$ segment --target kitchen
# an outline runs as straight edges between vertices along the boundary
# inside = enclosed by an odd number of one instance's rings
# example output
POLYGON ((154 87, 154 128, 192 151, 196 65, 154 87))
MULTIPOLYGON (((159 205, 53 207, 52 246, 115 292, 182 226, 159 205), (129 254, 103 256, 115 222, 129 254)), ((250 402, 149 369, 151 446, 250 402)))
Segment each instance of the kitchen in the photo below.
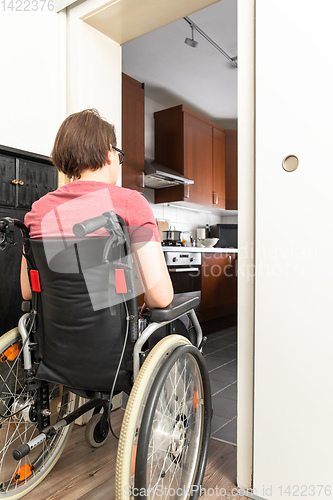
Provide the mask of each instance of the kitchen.
MULTIPOLYGON (((141 191, 150 203, 160 229, 161 240, 166 240, 161 231, 170 228, 179 232, 178 245, 183 242, 188 251, 202 253, 204 267, 220 266, 219 277, 215 276, 215 283, 204 283, 203 308, 200 319, 206 322, 211 319, 222 318, 236 313, 236 283, 231 283, 227 291, 228 280, 223 272, 224 264, 236 268, 235 260, 237 243, 234 236, 230 244, 218 233, 219 229, 229 233, 228 228, 237 233, 237 132, 231 129, 237 129, 237 69, 211 44, 194 30, 198 43, 195 49, 183 42, 190 31, 189 20, 202 28, 232 55, 236 57, 236 6, 234 1, 224 0, 195 13, 189 18, 180 20, 126 44, 122 48, 123 81, 122 85, 123 97, 122 146, 126 153, 122 179, 123 185, 141 191), (175 132, 183 118, 192 121, 189 126, 188 146, 182 143, 183 139, 175 132), (202 239, 209 236, 219 238, 214 249, 210 248, 203 253, 202 239), (187 179, 172 181, 172 173, 184 178, 184 157, 192 158, 187 164, 187 177, 195 176, 195 181, 187 179), (219 298, 227 299, 227 295, 234 295, 234 304, 224 307, 219 298), (225 263, 221 253, 219 261, 213 262, 213 256, 222 251, 219 247, 224 247, 225 263), (223 93, 216 84, 217 80, 224 83, 223 93), (214 179, 208 177, 214 164, 214 179), (221 284, 223 275, 227 284, 221 284), (203 68, 198 76, 197 67, 203 68), (212 132, 214 136, 212 153, 212 132), (143 168, 147 173, 142 177, 143 168), (193 242, 198 246, 193 249, 193 242)), ((206 272, 210 277, 214 279, 211 272, 206 272)))

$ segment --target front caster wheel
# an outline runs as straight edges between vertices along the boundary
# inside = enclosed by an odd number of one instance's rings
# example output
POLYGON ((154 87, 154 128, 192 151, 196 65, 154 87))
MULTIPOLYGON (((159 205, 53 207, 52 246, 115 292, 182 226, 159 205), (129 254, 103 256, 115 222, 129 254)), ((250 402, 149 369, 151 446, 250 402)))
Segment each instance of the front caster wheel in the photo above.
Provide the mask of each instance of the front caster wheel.
POLYGON ((108 421, 102 420, 102 414, 94 414, 88 422, 86 426, 85 433, 85 438, 88 444, 93 447, 97 448, 103 445, 108 437, 109 429, 108 425, 108 421))

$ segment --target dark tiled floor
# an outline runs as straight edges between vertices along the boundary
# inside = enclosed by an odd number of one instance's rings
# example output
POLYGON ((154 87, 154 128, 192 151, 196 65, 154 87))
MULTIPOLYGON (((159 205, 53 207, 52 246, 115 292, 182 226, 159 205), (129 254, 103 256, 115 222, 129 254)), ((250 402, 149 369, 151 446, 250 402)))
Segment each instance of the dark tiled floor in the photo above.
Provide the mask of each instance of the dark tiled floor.
MULTIPOLYGON (((235 326, 213 333, 207 334, 208 339, 204 345, 203 351, 210 377, 212 396, 213 415, 212 424, 212 438, 231 444, 236 445, 237 441, 237 356, 237 327, 235 326)), ((122 398, 122 407, 125 409, 128 397, 124 392, 122 398)))
POLYGON ((232 327, 207 335, 208 339, 204 346, 203 350, 209 373, 211 382, 213 411, 212 430, 212 438, 236 445, 237 441, 237 340, 237 327, 232 327))

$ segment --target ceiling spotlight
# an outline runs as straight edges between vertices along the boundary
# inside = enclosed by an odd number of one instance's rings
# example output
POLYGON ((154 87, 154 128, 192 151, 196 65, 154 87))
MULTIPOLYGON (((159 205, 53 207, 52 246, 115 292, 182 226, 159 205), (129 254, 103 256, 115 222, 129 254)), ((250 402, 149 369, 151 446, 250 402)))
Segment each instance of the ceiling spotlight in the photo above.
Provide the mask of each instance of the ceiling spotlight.
POLYGON ((195 48, 198 44, 198 42, 194 40, 194 29, 192 25, 191 26, 192 34, 192 38, 187 38, 185 39, 185 43, 191 47, 195 48))
POLYGON ((213 40, 196 24, 188 17, 186 15, 183 19, 190 25, 192 32, 192 39, 186 38, 185 41, 186 44, 192 47, 196 47, 198 43, 198 42, 194 40, 193 35, 194 29, 204 38, 216 49, 235 67, 237 68, 238 66, 237 60, 237 56, 233 57, 231 57, 213 40))

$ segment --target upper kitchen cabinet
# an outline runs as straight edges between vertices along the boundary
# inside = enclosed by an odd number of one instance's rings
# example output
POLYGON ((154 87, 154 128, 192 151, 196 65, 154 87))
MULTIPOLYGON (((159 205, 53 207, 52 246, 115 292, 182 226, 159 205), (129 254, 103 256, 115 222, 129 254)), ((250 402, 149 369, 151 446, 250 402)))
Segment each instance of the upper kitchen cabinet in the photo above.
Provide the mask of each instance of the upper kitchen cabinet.
POLYGON ((210 205, 212 201, 213 183, 212 166, 213 168, 212 147, 212 126, 184 110, 183 115, 183 125, 184 175, 188 178, 194 180, 194 184, 185 184, 184 199, 191 202, 206 205, 210 205))
POLYGON ((144 84, 134 79, 123 73, 122 76, 122 148, 125 153, 124 162, 122 166, 122 186, 142 192, 144 191, 144 84))
POLYGON ((237 130, 225 130, 226 149, 225 162, 225 171, 226 193, 226 198, 225 209, 230 210, 238 210, 238 152, 237 130))
POLYGON ((212 201, 213 182, 212 167, 213 163, 212 150, 212 124, 181 105, 154 113, 155 123, 155 160, 194 181, 194 184, 188 184, 157 190, 155 191, 155 203, 184 200, 200 204, 211 205, 212 201))
POLYGON ((213 206, 218 208, 225 209, 226 207, 226 196, 225 159, 226 155, 225 144, 225 131, 214 126, 212 131, 213 135, 213 195, 212 200, 213 206))
POLYGON ((13 208, 30 209, 33 202, 37 200, 48 192, 57 188, 58 182, 58 176, 56 170, 47 157, 5 147, 0 147, 0 205, 13 208))
POLYGON ((225 130, 181 105, 161 111, 155 112, 155 160, 195 181, 193 185, 179 186, 156 190, 155 195, 155 203, 175 201, 188 201, 199 204, 225 209, 228 196, 226 192, 227 185, 226 172, 226 143, 225 130))

